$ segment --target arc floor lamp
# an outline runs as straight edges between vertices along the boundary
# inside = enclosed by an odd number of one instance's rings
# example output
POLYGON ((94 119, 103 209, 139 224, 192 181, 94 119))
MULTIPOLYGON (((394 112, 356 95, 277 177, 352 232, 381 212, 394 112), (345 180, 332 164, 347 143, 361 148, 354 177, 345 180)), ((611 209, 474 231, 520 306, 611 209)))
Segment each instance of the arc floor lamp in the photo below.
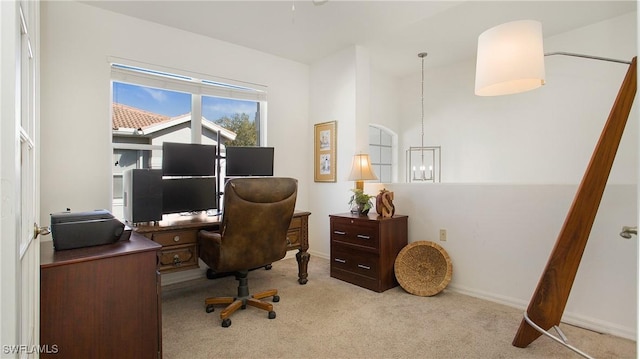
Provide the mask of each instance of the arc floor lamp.
MULTIPOLYGON (((522 20, 499 25, 484 32, 479 36, 476 72, 476 94, 480 96, 495 96, 532 90, 544 84, 544 56, 561 55, 616 62, 630 65, 578 189, 547 263, 512 343, 516 347, 526 347, 541 335, 545 335, 583 356, 589 358, 587 354, 568 344, 558 326, 562 316, 594 221, 635 96, 637 87, 637 58, 627 61, 564 52, 543 54, 541 22, 522 20), (548 333, 552 327, 558 331, 560 338, 548 333)), ((636 233, 637 229, 625 227, 626 235, 636 233)))

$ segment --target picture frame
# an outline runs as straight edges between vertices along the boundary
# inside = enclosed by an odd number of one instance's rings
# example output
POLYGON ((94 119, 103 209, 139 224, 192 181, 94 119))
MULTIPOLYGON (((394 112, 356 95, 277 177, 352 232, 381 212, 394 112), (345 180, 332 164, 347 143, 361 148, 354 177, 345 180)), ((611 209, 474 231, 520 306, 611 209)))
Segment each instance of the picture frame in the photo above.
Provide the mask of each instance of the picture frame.
POLYGON ((336 147, 337 138, 336 129, 336 121, 332 121, 328 122, 320 123, 314 125, 314 182, 336 182, 336 170, 337 166, 336 147))

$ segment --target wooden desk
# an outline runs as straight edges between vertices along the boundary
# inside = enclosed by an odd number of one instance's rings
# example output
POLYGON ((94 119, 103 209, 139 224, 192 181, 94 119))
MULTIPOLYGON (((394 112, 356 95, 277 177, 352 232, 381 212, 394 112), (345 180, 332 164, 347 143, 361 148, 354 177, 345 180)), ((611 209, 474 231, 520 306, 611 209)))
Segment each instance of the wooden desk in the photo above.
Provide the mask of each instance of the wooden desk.
POLYGON ((137 233, 132 233, 129 240, 98 246, 58 251, 54 251, 52 241, 41 242, 40 265, 40 344, 56 351, 40 354, 40 358, 162 358, 162 347, 160 278, 156 268, 156 252, 162 247, 137 233))
MULTIPOLYGON (((221 220, 221 216, 208 216, 204 213, 197 215, 190 216, 172 215, 165 215, 162 221, 147 225, 136 225, 133 230, 162 245, 162 250, 158 252, 158 265, 160 273, 166 273, 190 269, 198 268, 198 254, 197 237, 198 231, 202 229, 211 230, 218 230, 221 220)), ((309 247, 308 238, 308 218, 311 213, 306 211, 295 211, 287 234, 288 246, 287 250, 298 250, 296 257, 298 264, 298 282, 305 285, 308 280, 307 268, 310 256, 307 252, 309 247)))

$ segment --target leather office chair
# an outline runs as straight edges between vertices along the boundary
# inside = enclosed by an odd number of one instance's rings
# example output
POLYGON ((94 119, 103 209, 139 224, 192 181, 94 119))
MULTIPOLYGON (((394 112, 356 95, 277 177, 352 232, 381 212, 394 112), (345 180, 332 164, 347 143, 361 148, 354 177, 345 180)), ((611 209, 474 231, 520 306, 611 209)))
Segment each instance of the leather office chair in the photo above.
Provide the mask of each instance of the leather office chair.
POLYGON ((250 270, 265 266, 283 258, 286 253, 287 241, 286 236, 293 215, 297 193, 297 180, 290 178, 263 177, 259 178, 237 178, 229 180, 225 186, 223 212, 220 232, 200 231, 198 236, 199 248, 199 257, 216 273, 234 273, 238 282, 237 297, 212 297, 205 300, 206 312, 213 312, 215 304, 229 304, 220 314, 223 328, 231 325, 230 315, 240 308, 244 309, 249 305, 268 311, 268 318, 273 320, 276 316, 272 304, 261 300, 273 295, 273 302, 279 301, 276 288, 251 295, 249 294, 247 274, 250 270))

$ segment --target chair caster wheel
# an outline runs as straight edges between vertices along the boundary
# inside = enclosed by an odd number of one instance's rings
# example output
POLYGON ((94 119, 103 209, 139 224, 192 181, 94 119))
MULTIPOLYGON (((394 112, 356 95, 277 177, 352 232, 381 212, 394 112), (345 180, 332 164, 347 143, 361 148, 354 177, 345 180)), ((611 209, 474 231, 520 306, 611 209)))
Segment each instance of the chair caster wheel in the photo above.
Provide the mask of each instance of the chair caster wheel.
POLYGON ((206 271, 206 275, 207 279, 215 279, 215 272, 210 268, 209 267, 206 271))
POLYGON ((231 324, 231 320, 228 318, 227 318, 222 321, 222 327, 226 327, 225 328, 230 326, 231 324))
POLYGON ((241 307, 241 309, 245 310, 247 307, 246 303, 245 305, 244 303, 241 307))
POLYGON ((268 264, 264 266, 265 270, 271 270, 272 268, 272 264, 268 264))
POLYGON ((268 316, 269 319, 274 319, 276 318, 276 314, 275 311, 269 311, 268 316))
POLYGON ((274 302, 278 302, 280 301, 280 297, 278 295, 274 295, 273 298, 272 302, 273 301, 274 302))
POLYGON ((206 306, 206 312, 209 313, 213 312, 214 310, 214 306, 211 304, 210 304, 206 306))

